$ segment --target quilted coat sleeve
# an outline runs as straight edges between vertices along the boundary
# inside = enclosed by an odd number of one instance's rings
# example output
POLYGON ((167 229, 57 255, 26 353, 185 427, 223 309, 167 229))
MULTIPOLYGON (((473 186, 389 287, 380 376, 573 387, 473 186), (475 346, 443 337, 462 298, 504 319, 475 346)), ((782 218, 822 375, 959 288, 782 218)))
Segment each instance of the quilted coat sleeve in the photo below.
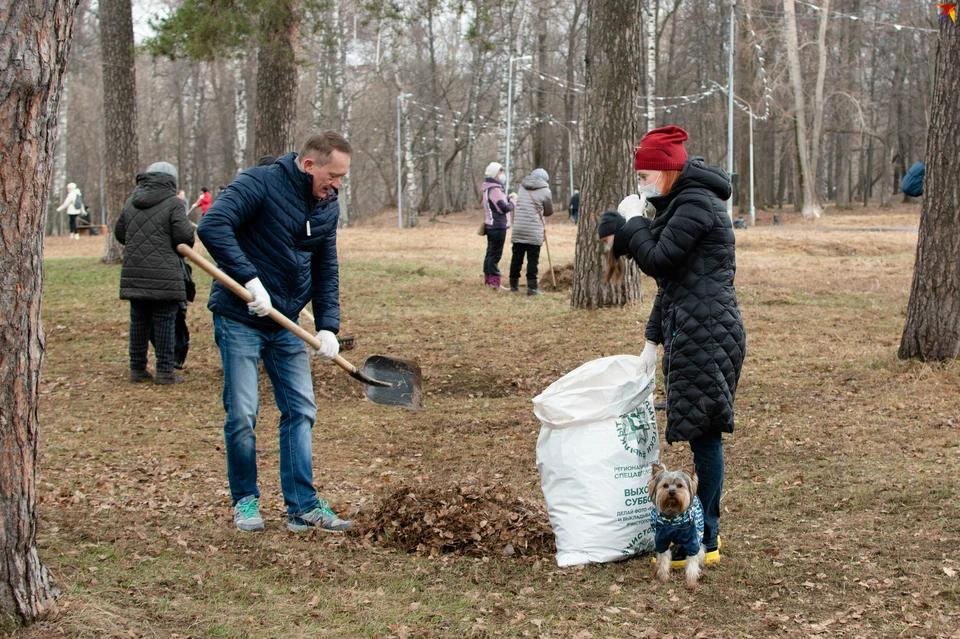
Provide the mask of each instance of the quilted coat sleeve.
POLYGON ((172 208, 170 219, 170 232, 174 250, 178 244, 185 244, 193 248, 195 240, 195 234, 193 225, 186 216, 184 209, 179 200, 176 200, 172 208))
POLYGON ((338 262, 336 244, 336 233, 335 228, 324 243, 314 251, 311 261, 312 296, 316 330, 328 330, 335 334, 339 332, 340 322, 339 285, 338 262))
POLYGON ((645 331, 645 339, 656 344, 662 344, 664 341, 662 331, 662 293, 660 289, 658 289, 645 331))
POLYGON ((544 217, 548 217, 553 215, 554 211, 553 202, 549 190, 542 203, 543 213, 544 217))
POLYGON ((242 251, 236 239, 236 232, 259 213, 265 196, 265 189, 260 177, 256 175, 255 170, 247 170, 238 176, 202 217, 197 233, 203 244, 222 270, 243 285, 258 276, 257 269, 242 251))
POLYGON ((649 220, 640 216, 631 218, 617 234, 623 234, 628 246, 627 254, 633 258, 644 273, 653 277, 659 277, 674 272, 681 266, 700 239, 711 227, 714 218, 705 210, 693 204, 681 204, 671 217, 658 237, 654 239, 649 220))
POLYGON ((115 238, 122 246, 126 243, 126 234, 127 212, 126 207, 125 207, 115 226, 114 232, 115 238))

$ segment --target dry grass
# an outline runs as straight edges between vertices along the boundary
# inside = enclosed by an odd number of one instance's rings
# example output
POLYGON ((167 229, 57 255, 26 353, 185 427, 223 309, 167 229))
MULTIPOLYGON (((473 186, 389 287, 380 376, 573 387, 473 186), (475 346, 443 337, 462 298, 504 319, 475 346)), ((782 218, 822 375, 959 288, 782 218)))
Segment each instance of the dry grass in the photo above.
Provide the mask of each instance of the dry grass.
MULTIPOLYGON (((738 397, 738 432, 726 440, 727 472, 723 522, 725 562, 706 571, 701 592, 691 597, 676 581, 666 588, 654 581, 648 559, 559 571, 550 557, 444 554, 432 558, 398 551, 375 537, 292 535, 284 531, 275 428, 278 414, 266 382, 261 390, 260 475, 266 533, 242 535, 232 527, 222 448, 221 375, 208 312, 197 302, 188 312, 193 339, 183 386, 168 388, 126 384, 126 304, 116 299, 118 268, 99 265, 98 239, 48 240, 44 315, 48 348, 41 385, 39 552, 64 589, 59 618, 17 633, 17 637, 577 637, 960 637, 960 532, 954 507, 960 458, 960 364, 927 365, 895 359, 912 269, 916 232, 872 233, 769 228, 738 231, 738 291, 748 332, 748 353, 738 397)), ((425 410, 414 414, 367 403, 356 383, 331 367, 317 366, 313 374, 320 410, 314 434, 315 480, 321 493, 344 515, 374 513, 400 485, 434 496, 450 485, 507 485, 519 500, 542 502, 533 453, 538 428, 529 400, 552 381, 588 359, 639 350, 653 284, 645 280, 645 302, 638 307, 592 312, 571 310, 567 296, 556 292, 536 299, 483 290, 480 269, 484 244, 465 215, 461 224, 428 223, 404 232, 373 224, 341 233, 344 332, 357 337, 351 360, 378 352, 420 360, 424 372, 425 410)), ((573 262, 575 228, 561 220, 551 225, 551 253, 557 266, 573 262)), ((875 227, 882 220, 862 212, 828 217, 819 223, 875 227)), ((917 207, 882 212, 883 225, 916 226, 917 207)), ((690 457, 685 445, 663 451, 670 465, 690 457)))

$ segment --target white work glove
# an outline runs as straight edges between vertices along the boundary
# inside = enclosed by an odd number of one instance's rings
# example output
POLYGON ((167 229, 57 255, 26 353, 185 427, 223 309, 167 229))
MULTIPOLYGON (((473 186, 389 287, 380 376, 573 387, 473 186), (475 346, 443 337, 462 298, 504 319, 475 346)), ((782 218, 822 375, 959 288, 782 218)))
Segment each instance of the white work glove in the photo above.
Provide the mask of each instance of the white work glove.
POLYGON ((655 375, 657 355, 657 345, 647 340, 645 346, 640 356, 640 363, 641 371, 652 377, 655 375))
POLYGON ((508 198, 511 202, 516 203, 518 199, 518 197, 517 193, 513 192, 511 192, 508 196, 508 198))
POLYGON ((646 204, 646 200, 641 198, 639 195, 634 193, 628 196, 622 200, 618 207, 618 211, 628 220, 633 217, 638 216, 643 216, 646 204))
POLYGON ((324 360, 328 361, 333 359, 339 352, 339 342, 335 334, 327 330, 320 330, 315 337, 321 342, 321 349, 310 348, 311 355, 319 357, 324 360))
POLYGON ((255 278, 247 282, 244 286, 254 297, 253 301, 248 302, 247 305, 250 312, 258 316, 263 317, 269 314, 273 307, 268 293, 258 278, 255 278))

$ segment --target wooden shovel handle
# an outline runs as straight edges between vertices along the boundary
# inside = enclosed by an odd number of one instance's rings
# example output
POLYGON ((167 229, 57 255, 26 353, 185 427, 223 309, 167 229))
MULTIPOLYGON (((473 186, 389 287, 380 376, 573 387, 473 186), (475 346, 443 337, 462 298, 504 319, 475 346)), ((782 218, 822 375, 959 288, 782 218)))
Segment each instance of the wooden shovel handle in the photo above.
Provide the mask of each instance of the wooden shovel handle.
MULTIPOLYGON (((253 300, 253 295, 243 286, 230 277, 211 262, 185 244, 178 244, 177 251, 182 255, 188 258, 243 300, 249 302, 253 300)), ((271 310, 268 316, 273 320, 294 334, 316 350, 322 348, 322 344, 314 335, 307 331, 275 309, 271 310)), ((338 354, 331 361, 340 367, 354 378, 365 383, 381 386, 389 386, 389 384, 372 379, 367 376, 354 365, 338 354)))

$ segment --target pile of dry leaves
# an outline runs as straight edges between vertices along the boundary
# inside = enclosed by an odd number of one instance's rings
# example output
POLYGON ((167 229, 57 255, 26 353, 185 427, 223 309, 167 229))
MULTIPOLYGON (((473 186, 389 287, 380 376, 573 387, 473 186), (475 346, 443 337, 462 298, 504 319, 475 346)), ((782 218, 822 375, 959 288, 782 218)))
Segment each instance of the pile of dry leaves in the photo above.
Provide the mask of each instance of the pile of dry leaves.
POLYGON ((373 512, 365 516, 360 512, 359 534, 374 543, 434 557, 444 553, 457 553, 473 556, 490 556, 547 557, 555 552, 554 536, 543 506, 515 495, 507 486, 493 482, 486 483, 465 481, 461 483, 453 482, 445 487, 401 487, 384 496, 375 504, 373 512))

